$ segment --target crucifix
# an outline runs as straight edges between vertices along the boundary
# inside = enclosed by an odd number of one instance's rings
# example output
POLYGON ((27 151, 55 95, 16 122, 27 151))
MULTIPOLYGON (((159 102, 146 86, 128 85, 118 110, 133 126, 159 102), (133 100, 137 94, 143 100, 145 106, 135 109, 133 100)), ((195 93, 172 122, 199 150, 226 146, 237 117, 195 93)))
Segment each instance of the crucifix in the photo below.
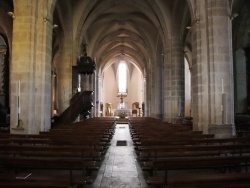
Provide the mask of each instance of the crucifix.
POLYGON ((121 94, 120 96, 121 102, 122 104, 123 102, 123 98, 125 97, 121 94))
POLYGON ((120 97, 120 105, 119 105, 121 109, 125 107, 124 105, 125 105, 123 100, 125 100, 123 99, 127 96, 121 93, 120 93, 116 96, 119 97, 120 97))

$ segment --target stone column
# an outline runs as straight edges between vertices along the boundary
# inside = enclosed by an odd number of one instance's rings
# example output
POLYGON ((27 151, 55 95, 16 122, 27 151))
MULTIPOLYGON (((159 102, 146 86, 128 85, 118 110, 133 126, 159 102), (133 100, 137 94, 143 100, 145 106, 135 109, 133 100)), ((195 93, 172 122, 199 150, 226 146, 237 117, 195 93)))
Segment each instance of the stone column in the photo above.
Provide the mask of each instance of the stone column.
POLYGON ((235 78, 236 82, 235 89, 235 100, 236 98, 235 104, 236 102, 235 109, 235 113, 238 114, 236 113, 242 114, 247 113, 248 108, 247 99, 247 71, 246 73, 247 67, 247 62, 245 52, 243 49, 238 49, 235 53, 235 59, 237 63, 236 62, 235 69, 235 78))
POLYGON ((71 21, 69 20, 65 20, 64 24, 67 26, 65 31, 65 38, 61 39, 64 40, 62 48, 59 53, 60 53, 60 63, 56 64, 58 65, 58 76, 59 104, 59 113, 61 113, 68 108, 70 100, 72 97, 72 67, 73 63, 72 56, 72 40, 70 36, 72 36, 72 32, 70 28, 71 26, 69 22, 71 21))
POLYGON ((143 83, 143 94, 144 92, 143 96, 144 110, 143 108, 144 112, 143 110, 143 116, 146 117, 148 116, 147 111, 146 112, 147 106, 146 107, 147 103, 146 100, 147 102, 147 95, 146 90, 147 92, 146 78, 144 74, 143 83))
POLYGON ((170 42, 171 46, 171 50, 169 54, 168 53, 166 54, 167 62, 165 63, 166 67, 165 79, 167 87, 166 86, 165 95, 167 96, 166 100, 167 106, 167 115, 168 116, 163 119, 167 119, 168 122, 173 123, 178 123, 183 120, 184 110, 184 98, 185 94, 184 89, 184 57, 182 43, 181 38, 178 36, 180 35, 179 31, 181 27, 178 25, 173 24, 172 32, 170 42))
MULTIPOLYGON (((94 78, 93 80, 94 74, 90 74, 92 75, 88 75, 89 81, 89 89, 90 91, 94 91, 94 78)), ((94 117, 94 110, 96 105, 95 96, 95 92, 93 92, 92 98, 94 107, 92 108, 90 112, 91 112, 90 117, 90 118, 94 117)))
POLYGON ((12 54, 11 77, 11 133, 17 133, 21 134, 23 133, 36 134, 40 131, 45 131, 49 129, 51 124, 51 55, 52 31, 52 22, 44 20, 45 13, 48 20, 51 20, 51 14, 47 12, 47 7, 51 7, 48 1, 14 0, 15 18, 13 22, 13 37, 12 54), (18 125, 17 106, 17 96, 20 100, 19 123, 18 125))
POLYGON ((97 91, 96 89, 97 93, 97 99, 99 102, 97 109, 97 117, 102 116, 104 115, 104 111, 103 111, 104 109, 101 109, 101 102, 104 106, 103 102, 102 93, 102 85, 101 76, 98 76, 98 74, 96 75, 97 83, 96 87, 97 91), (102 114, 99 112, 102 110, 102 114))
MULTIPOLYGON (((6 56, 7 56, 7 49, 5 48, 1 48, 3 49, 0 49, 0 84, 0 107, 1 109, 8 110, 9 104, 9 69, 9 64, 8 60, 6 56)), ((4 122, 5 122, 5 119, 1 121, 4 122)), ((4 117, 3 115, 2 117, 4 117)))
POLYGON ((165 49, 163 54, 164 56, 164 78, 163 76, 164 82, 164 114, 163 121, 170 123, 172 122, 172 107, 171 103, 172 98, 171 87, 172 84, 171 79, 171 63, 172 59, 171 54, 171 39, 170 37, 166 43, 169 44, 168 49, 165 49))
POLYGON ((93 117, 98 117, 98 112, 97 114, 98 110, 99 102, 100 102, 98 98, 98 85, 97 80, 98 80, 95 72, 93 75, 93 87, 94 95, 93 93, 94 97, 94 100, 93 98, 94 103, 93 112, 93 117))
POLYGON ((151 114, 151 108, 152 102, 151 104, 152 92, 151 94, 152 90, 151 86, 152 82, 151 73, 152 72, 151 65, 151 61, 149 58, 148 63, 149 66, 147 67, 148 71, 147 69, 146 80, 146 100, 145 102, 146 106, 145 104, 146 108, 146 116, 152 117, 151 114))
POLYGON ((82 84, 81 82, 82 91, 86 91, 89 90, 89 75, 85 74, 82 74, 81 76, 81 80, 82 84))
MULTIPOLYGON (((158 52, 157 55, 157 67, 156 74, 159 75, 155 78, 158 78, 154 81, 156 81, 156 87, 157 85, 155 96, 156 94, 155 98, 156 102, 155 100, 156 114, 156 118, 162 120, 163 118, 163 105, 164 105, 162 101, 163 101, 163 79, 164 73, 164 60, 161 54, 161 52, 158 52)), ((162 47, 161 50, 162 52, 162 47)))
POLYGON ((152 62, 151 67, 152 70, 151 75, 151 117, 158 118, 156 119, 161 119, 162 117, 161 106, 162 92, 161 94, 162 88, 162 61, 161 63, 157 57, 156 60, 157 58, 156 62, 152 62))
POLYGON ((156 79, 156 75, 158 76, 156 72, 157 71, 156 62, 155 62, 151 59, 152 60, 151 63, 150 81, 150 98, 151 96, 150 105, 150 117, 156 118, 156 99, 155 99, 157 96, 157 88, 156 79))
POLYGON ((7 93, 7 86, 8 82, 7 84, 8 75, 6 75, 6 72, 9 71, 7 67, 6 56, 7 49, 3 48, 5 49, 0 49, 0 59, 1 57, 0 62, 1 64, 0 69, 1 67, 0 74, 0 84, 1 82, 0 89, 0 95, 6 95, 7 93))
POLYGON ((192 21, 193 52, 192 81, 192 100, 193 122, 194 130, 201 130, 205 133, 214 133, 217 137, 230 136, 233 134, 234 110, 233 98, 234 93, 233 82, 233 72, 231 24, 228 14, 228 0, 216 0, 210 1, 204 0, 200 0, 195 3, 197 3, 197 11, 195 16, 192 21))
POLYGON ((176 51, 171 55, 173 55, 172 62, 172 66, 171 70, 172 74, 172 99, 172 123, 177 123, 180 121, 182 121, 184 113, 184 62, 183 64, 184 59, 180 45, 179 41, 175 41, 176 43, 176 47, 173 49, 176 49, 176 51), (178 51, 177 51, 177 47, 178 49, 178 51))

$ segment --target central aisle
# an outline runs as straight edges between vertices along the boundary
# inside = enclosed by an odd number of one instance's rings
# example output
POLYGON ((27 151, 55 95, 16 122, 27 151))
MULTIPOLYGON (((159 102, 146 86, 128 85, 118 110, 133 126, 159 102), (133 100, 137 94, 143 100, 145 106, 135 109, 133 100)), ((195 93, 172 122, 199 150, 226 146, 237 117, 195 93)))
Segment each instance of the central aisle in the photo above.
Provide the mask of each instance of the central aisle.
POLYGON ((91 187, 98 188, 144 188, 148 187, 143 176, 143 173, 139 165, 136 160, 136 156, 130 134, 128 124, 117 124, 116 127, 115 133, 111 142, 111 145, 106 153, 105 158, 100 169, 99 169, 97 177, 95 181, 91 187), (122 141, 123 145, 125 140, 128 144, 125 146, 117 146, 117 141, 122 141))

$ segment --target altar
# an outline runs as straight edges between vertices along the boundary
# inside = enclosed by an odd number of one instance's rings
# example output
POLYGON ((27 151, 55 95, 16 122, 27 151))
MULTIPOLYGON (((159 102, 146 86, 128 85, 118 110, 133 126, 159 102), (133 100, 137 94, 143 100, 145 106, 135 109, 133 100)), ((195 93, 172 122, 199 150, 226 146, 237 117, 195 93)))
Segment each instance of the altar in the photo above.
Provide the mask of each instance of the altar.
POLYGON ((119 92, 117 96, 118 97, 120 98, 120 102, 117 105, 117 109, 114 109, 113 111, 113 115, 116 116, 120 116, 118 117, 123 118, 128 117, 132 115, 132 109, 128 109, 127 106, 127 102, 124 102, 124 98, 128 97, 127 96, 127 92, 119 92))
POLYGON ((119 114, 124 113, 127 115, 125 116, 131 116, 132 114, 132 109, 114 109, 114 116, 119 116, 119 114))

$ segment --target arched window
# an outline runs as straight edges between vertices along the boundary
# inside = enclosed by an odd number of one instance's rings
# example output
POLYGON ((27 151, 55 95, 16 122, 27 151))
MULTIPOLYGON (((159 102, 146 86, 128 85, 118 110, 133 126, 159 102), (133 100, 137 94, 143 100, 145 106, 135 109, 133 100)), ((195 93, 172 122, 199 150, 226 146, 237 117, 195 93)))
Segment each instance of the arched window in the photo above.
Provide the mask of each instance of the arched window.
POLYGON ((123 61, 122 60, 119 64, 118 69, 118 87, 119 93, 126 93, 127 89, 127 67, 125 62, 123 61))

